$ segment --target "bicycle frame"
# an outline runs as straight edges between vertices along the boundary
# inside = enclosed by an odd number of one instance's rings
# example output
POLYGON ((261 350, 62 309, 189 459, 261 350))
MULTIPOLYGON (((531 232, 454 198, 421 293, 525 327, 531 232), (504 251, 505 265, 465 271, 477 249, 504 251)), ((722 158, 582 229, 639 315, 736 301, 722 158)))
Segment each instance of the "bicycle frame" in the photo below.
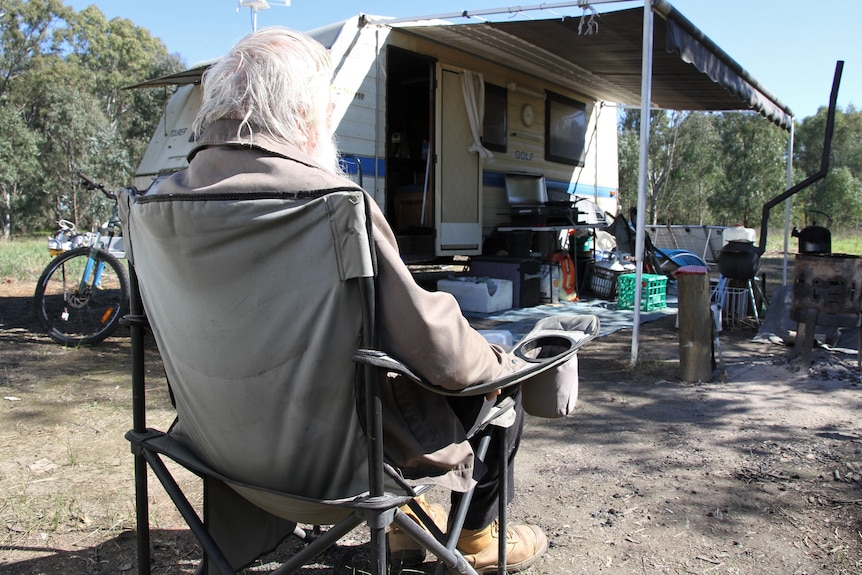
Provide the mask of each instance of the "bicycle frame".
POLYGON ((78 290, 81 293, 89 294, 90 290, 99 288, 101 278, 101 274, 105 264, 101 261, 95 265, 95 271, 94 268, 94 264, 96 260, 95 256, 98 249, 97 247, 92 247, 90 251, 90 256, 84 269, 78 290), (92 275, 93 280, 91 285, 88 281, 92 275))
MULTIPOLYGON (((96 258, 98 250, 102 249, 121 259, 125 256, 124 250, 115 250, 113 241, 116 236, 112 233, 104 233, 100 231, 99 235, 94 235, 84 244, 90 246, 90 254, 77 286, 77 290, 74 292, 78 299, 82 300, 90 296, 93 291, 100 288, 102 272, 105 266, 104 262, 96 258)), ((110 229, 117 220, 115 208, 109 220, 103 225, 102 229, 110 229)), ((70 227, 64 227, 64 231, 74 231, 74 224, 70 227)), ((64 276, 64 287, 65 285, 65 274, 64 276)))
POLYGON ((40 322, 52 338, 65 345, 94 345, 113 333, 128 307, 129 296, 127 271, 119 259, 125 258, 121 233, 115 233, 119 227, 117 196, 83 174, 79 174, 89 190, 98 190, 115 203, 110 217, 95 230, 79 234, 74 223, 63 220, 58 221, 59 229, 48 242, 49 251, 53 258, 39 278, 34 296, 34 307, 40 322))
POLYGON ((121 227, 116 202, 116 194, 105 189, 102 184, 98 184, 83 174, 79 174, 87 189, 101 191, 106 197, 114 202, 110 215, 98 228, 88 232, 79 232, 74 222, 63 219, 58 220, 58 229, 48 242, 49 253, 53 257, 72 249, 83 247, 101 248, 119 259, 125 259, 125 252, 122 242, 122 234, 116 236, 115 231, 121 227))

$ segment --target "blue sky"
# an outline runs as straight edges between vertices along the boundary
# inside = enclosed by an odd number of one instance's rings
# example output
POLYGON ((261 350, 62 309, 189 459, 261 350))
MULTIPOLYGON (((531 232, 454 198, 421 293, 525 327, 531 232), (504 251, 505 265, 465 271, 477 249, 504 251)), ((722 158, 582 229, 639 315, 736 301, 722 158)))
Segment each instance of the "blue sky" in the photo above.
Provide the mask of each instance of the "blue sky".
MULTIPOLYGON (((853 0, 669 0, 671 4, 792 110, 798 118, 813 115, 819 106, 827 104, 837 59, 845 61, 838 103, 842 108, 851 103, 862 109, 862 1, 853 0)), ((66 0, 66 4, 78 10, 95 3, 108 18, 121 17, 147 29, 164 42, 170 52, 179 54, 189 65, 221 55, 236 40, 252 30, 251 10, 244 8, 237 12, 238 0, 66 0)), ((503 0, 438 0, 428 3, 381 0, 291 0, 289 8, 284 6, 284 0, 270 0, 271 8, 258 13, 258 26, 282 25, 301 30, 308 30, 362 13, 397 17, 435 15, 510 6, 503 0)), ((613 9, 641 6, 642 1, 614 4, 613 9)), ((580 14, 575 7, 558 13, 580 14)), ((534 1, 521 6, 537 6, 540 2, 534 1)), ((609 5, 598 5, 599 11, 607 9, 609 5)))

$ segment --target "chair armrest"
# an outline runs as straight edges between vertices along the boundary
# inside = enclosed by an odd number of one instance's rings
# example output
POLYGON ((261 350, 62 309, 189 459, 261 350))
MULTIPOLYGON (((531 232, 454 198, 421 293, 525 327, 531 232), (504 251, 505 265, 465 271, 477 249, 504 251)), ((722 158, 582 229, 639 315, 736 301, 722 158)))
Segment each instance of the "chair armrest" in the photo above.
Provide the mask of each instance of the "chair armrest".
POLYGON ((482 395, 521 383, 541 373, 559 366, 571 359, 580 347, 594 338, 594 334, 585 335, 581 332, 571 333, 556 330, 532 332, 515 346, 512 353, 524 362, 523 367, 507 376, 458 390, 445 389, 429 382, 414 372, 405 364, 382 351, 369 349, 358 349, 353 356, 354 362, 364 365, 370 365, 406 376, 415 383, 441 395, 452 396, 471 396, 482 395))
POLYGON ((438 390, 438 386, 434 386, 420 377, 407 367, 407 365, 382 351, 364 348, 360 348, 354 354, 353 361, 362 365, 369 365, 404 375, 416 383, 434 390, 438 390))
POLYGON ((120 324, 127 327, 131 327, 135 326, 144 328, 149 330, 150 326, 147 316, 143 314, 127 314, 120 319, 120 324))

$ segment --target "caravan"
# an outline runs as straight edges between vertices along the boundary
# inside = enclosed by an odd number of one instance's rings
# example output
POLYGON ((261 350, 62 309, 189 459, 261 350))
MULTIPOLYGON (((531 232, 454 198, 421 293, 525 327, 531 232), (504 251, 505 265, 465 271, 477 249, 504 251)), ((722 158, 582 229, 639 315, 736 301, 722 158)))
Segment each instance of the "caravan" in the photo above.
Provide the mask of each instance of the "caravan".
MULTIPOLYGON (((417 260, 482 254, 485 241, 500 227, 511 225, 512 213, 506 193, 506 174, 540 175, 548 200, 579 205, 599 206, 599 210, 615 216, 618 210, 617 117, 614 105, 595 97, 596 89, 580 84, 569 74, 558 73, 562 56, 535 48, 526 51, 511 24, 539 25, 539 34, 572 34, 559 19, 493 24, 455 24, 442 20, 402 22, 362 15, 309 33, 330 50, 334 65, 332 88, 334 106, 333 121, 345 171, 378 201, 398 237, 405 259, 417 260)), ((174 92, 136 174, 136 186, 143 190, 156 178, 186 167, 186 155, 193 145, 192 121, 200 104, 200 78, 206 67, 205 63, 183 73, 145 82, 136 87, 171 86, 174 92)))
MULTIPOLYGON (((588 17, 515 18, 504 10, 446 15, 423 19, 397 20, 362 15, 310 32, 331 52, 335 68, 332 83, 335 128, 346 171, 378 202, 397 234, 403 255, 411 260, 483 253, 483 246, 499 229, 512 230, 512 209, 506 195, 506 174, 518 173, 541 177, 549 202, 578 202, 577 216, 589 200, 586 216, 618 215, 617 103, 680 110, 754 110, 787 130, 792 124, 792 112, 666 1, 660 1, 647 14, 642 7, 601 13, 601 31, 590 28, 588 17), (645 33, 659 49, 652 51, 647 76, 643 72, 645 33), (506 21, 493 22, 483 18, 501 12, 506 21)), ((206 65, 137 85, 177 87, 137 172, 136 185, 145 189, 156 177, 184 167, 193 138, 190 126, 200 101, 199 82, 206 65)), ((588 220, 575 222, 589 228, 588 220)), ((566 5, 578 9, 580 2, 566 5)))

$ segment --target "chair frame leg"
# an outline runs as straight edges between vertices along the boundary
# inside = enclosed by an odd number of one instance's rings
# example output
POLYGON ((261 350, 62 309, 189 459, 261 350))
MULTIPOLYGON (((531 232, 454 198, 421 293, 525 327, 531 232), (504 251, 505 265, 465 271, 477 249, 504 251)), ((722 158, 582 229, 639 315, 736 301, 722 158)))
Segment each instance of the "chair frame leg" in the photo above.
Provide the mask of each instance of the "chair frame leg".
MULTIPOLYGON (((499 457, 499 490, 498 494, 499 516, 499 527, 498 570, 498 575, 504 575, 507 570, 507 544, 506 537, 508 521, 507 505, 508 481, 508 453, 499 457)), ((497 427, 498 440, 501 448, 508 445, 508 427, 497 427)))
POLYGON ((297 552, 270 575, 290 575, 297 572, 318 555, 333 545, 348 533, 363 523, 364 518, 357 513, 349 516, 319 535, 308 545, 297 552))
POLYGON ((394 509, 388 509, 383 511, 371 510, 364 512, 364 519, 370 530, 371 560, 372 560, 371 571, 374 575, 387 575, 388 567, 386 541, 386 527, 391 524, 396 513, 394 509))
MULTIPOLYGON (((450 512, 450 521, 449 530, 447 538, 446 549, 451 552, 455 551, 460 534, 462 530, 468 508, 474 492, 475 488, 473 488, 464 493, 456 509, 450 512)), ((484 433, 481 437, 475 449, 475 455, 477 459, 484 460, 491 440, 491 433, 484 433)), ((444 575, 444 565, 442 561, 439 561, 434 575, 444 575)))
POLYGON ((438 571, 444 565, 457 573, 464 575, 477 575, 475 569, 469 565, 460 553, 448 548, 437 540, 420 525, 400 510, 396 510, 392 523, 400 528, 413 539, 427 549, 438 558, 438 571))
POLYGON ((136 517, 137 571, 139 575, 151 575, 151 552, 147 471, 147 462, 141 454, 134 454, 135 495, 136 517))
MULTIPOLYGON (((508 523, 507 506, 508 480, 508 458, 504 456, 499 458, 498 465, 498 472, 500 479, 498 495, 498 506, 499 540, 498 555, 499 559, 497 571, 498 575, 504 575, 507 570, 506 548, 507 550, 506 532, 508 523)), ((445 548, 449 554, 454 552, 465 520, 468 507, 474 492, 474 488, 464 494, 450 519, 450 527, 445 548)), ((504 446, 508 445, 508 428, 503 426, 493 426, 492 430, 482 435, 476 448, 475 453, 477 459, 484 460, 492 438, 492 433, 496 433, 499 445, 504 446)), ((444 575, 444 565, 449 566, 442 560, 440 555, 435 554, 438 558, 438 564, 434 575, 444 575)), ((433 525, 432 521, 427 525, 433 525)))
MULTIPOLYGON (((133 451, 133 459, 135 490, 136 520, 137 571, 139 575, 151 575, 151 549, 148 494, 147 461, 142 452, 133 451)), ((129 321, 132 363, 131 369, 133 430, 140 433, 146 432, 146 411, 145 404, 146 398, 145 377, 146 371, 144 347, 145 330, 143 321, 129 321)), ((144 310, 137 276, 133 265, 129 264, 130 294, 130 317, 144 318, 144 310)))
POLYGON ((169 496, 198 541, 207 559, 224 575, 235 575, 236 571, 230 564, 208 531, 204 523, 188 500, 164 463, 158 455, 145 449, 140 452, 163 486, 164 490, 169 496))

